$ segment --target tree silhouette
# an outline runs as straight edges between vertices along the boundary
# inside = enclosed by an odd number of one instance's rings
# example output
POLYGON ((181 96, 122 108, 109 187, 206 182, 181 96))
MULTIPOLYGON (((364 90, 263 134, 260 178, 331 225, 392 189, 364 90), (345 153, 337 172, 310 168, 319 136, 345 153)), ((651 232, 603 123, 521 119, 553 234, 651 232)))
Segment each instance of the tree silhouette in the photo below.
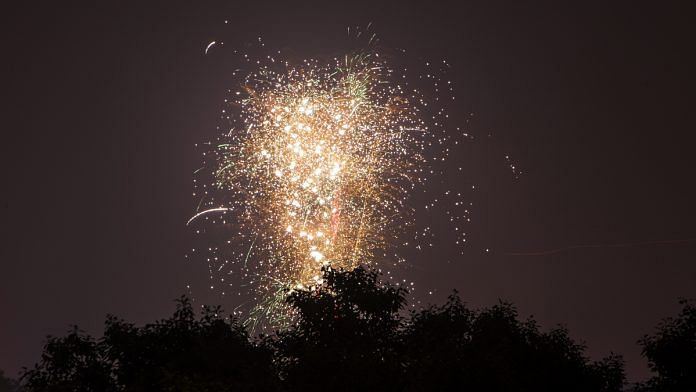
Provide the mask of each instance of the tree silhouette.
POLYGON ((49 337, 40 362, 33 369, 26 371, 23 377, 28 391, 190 391, 277 390, 277 380, 272 368, 271 351, 262 345, 255 344, 236 320, 227 320, 221 317, 221 309, 205 307, 200 318, 196 319, 190 301, 183 296, 178 302, 177 309, 172 317, 140 328, 108 315, 103 338, 97 341, 75 328, 64 338, 49 337))
POLYGON ((669 318, 662 321, 658 327, 657 333, 651 336, 646 335, 639 342, 643 347, 642 353, 648 360, 649 368, 657 374, 644 384, 640 386, 638 390, 659 392, 666 391, 675 392, 696 391, 696 307, 693 302, 681 300, 682 310, 676 318, 669 318))
POLYGON ((624 383, 623 363, 620 357, 612 356, 600 362, 590 362, 584 355, 584 347, 572 341, 565 329, 558 328, 542 334, 534 320, 520 321, 513 305, 502 303, 484 310, 471 310, 465 307, 455 292, 445 305, 412 312, 409 318, 398 316, 405 303, 405 290, 378 283, 376 272, 359 268, 351 272, 325 271, 325 286, 317 290, 296 291, 290 297, 290 303, 300 312, 297 324, 281 334, 275 342, 281 363, 282 376, 290 390, 319 390, 323 389, 356 390, 442 391, 451 390, 531 391, 621 391, 624 383))
POLYGON ((289 390, 319 391, 324 390, 329 386, 336 391, 361 390, 378 390, 382 391, 397 390, 403 365, 399 356, 399 328, 402 318, 397 314, 405 304, 405 289, 379 284, 376 272, 358 268, 350 272, 341 272, 329 269, 324 272, 324 286, 317 290, 298 290, 289 295, 288 301, 299 313, 297 324, 280 333, 274 342, 279 360, 281 374, 289 390))
MULTIPOLYGON (((358 268, 348 272, 325 269, 323 284, 317 288, 289 292, 288 301, 298 316, 293 324, 269 337, 251 338, 237 320, 224 318, 219 308, 204 307, 201 316, 197 318, 189 300, 182 296, 172 317, 140 327, 108 315, 103 337, 96 340, 74 327, 64 338, 49 337, 39 364, 22 375, 27 391, 221 391, 244 390, 274 391, 363 390, 396 391, 561 391, 606 392, 622 390, 624 384, 623 361, 617 355, 598 362, 591 361, 584 355, 584 346, 575 342, 562 327, 543 332, 533 319, 520 320, 514 305, 502 302, 488 308, 470 310, 454 292, 444 305, 405 312, 405 289, 380 282, 378 272, 358 268)), ((663 325, 659 335, 645 340, 646 354, 661 378, 684 380, 689 366, 672 363, 693 358, 693 307, 687 306, 678 321, 663 325), (673 345, 692 344, 690 349, 679 351, 673 345), (676 352, 680 353, 676 360, 671 354, 676 352)), ((663 385, 656 381, 651 386, 663 385)))
POLYGON ((107 352, 110 359, 118 364, 115 374, 121 384, 129 386, 130 391, 168 390, 173 386, 176 391, 224 391, 252 389, 262 391, 275 389, 275 378, 271 366, 271 352, 263 346, 252 343, 244 328, 235 319, 231 322, 221 318, 222 309, 204 307, 202 317, 196 321, 189 299, 182 297, 172 318, 139 328, 112 317, 108 318, 104 342, 108 348, 107 352))
POLYGON ((4 372, 1 368, 0 371, 0 392, 16 392, 20 391, 18 383, 16 381, 5 376, 4 372))
POLYGON ((105 358, 104 347, 93 338, 74 326, 65 337, 48 337, 40 362, 31 370, 25 372, 22 379, 26 381, 26 388, 30 391, 53 391, 57 392, 80 391, 102 391, 107 392, 116 390, 114 381, 111 375, 111 363, 105 358))
POLYGON ((433 307, 414 313, 405 333, 406 348, 409 365, 406 374, 408 390, 418 391, 433 390, 539 391, 621 391, 624 382, 623 363, 620 357, 612 356, 600 362, 591 363, 584 355, 584 347, 574 342, 563 327, 543 333, 532 319, 523 322, 519 321, 516 309, 510 304, 502 302, 488 309, 473 310, 467 309, 456 293, 451 295, 444 306, 433 307))

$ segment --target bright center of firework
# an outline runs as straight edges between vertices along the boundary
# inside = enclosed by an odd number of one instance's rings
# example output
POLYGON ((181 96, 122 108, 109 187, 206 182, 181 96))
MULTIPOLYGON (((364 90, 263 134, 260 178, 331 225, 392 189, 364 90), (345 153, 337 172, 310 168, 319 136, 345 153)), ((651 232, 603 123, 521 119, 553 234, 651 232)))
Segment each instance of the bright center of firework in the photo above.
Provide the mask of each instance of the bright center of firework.
POLYGON ((286 74, 262 70, 247 80, 256 81, 245 86, 247 96, 238 102, 242 109, 241 117, 245 128, 239 135, 238 145, 224 153, 217 177, 220 186, 230 188, 243 197, 244 225, 254 233, 267 252, 268 276, 292 287, 307 287, 321 283, 321 267, 329 265, 335 268, 352 269, 361 263, 369 262, 375 250, 384 248, 387 226, 400 214, 404 196, 402 180, 408 177, 409 162, 418 154, 413 150, 414 141, 409 132, 421 125, 398 86, 383 84, 387 68, 366 56, 358 56, 333 65, 320 67, 309 63, 303 69, 289 69, 286 74))

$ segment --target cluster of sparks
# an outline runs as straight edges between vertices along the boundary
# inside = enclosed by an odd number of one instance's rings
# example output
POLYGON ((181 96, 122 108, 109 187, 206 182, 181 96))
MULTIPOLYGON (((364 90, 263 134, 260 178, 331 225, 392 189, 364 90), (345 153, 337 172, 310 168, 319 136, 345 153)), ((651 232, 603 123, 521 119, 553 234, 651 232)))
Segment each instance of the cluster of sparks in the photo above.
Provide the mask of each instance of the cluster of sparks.
POLYGON ((267 56, 268 65, 260 64, 241 78, 238 89, 232 91, 223 115, 232 125, 207 158, 213 168, 209 181, 199 186, 201 205, 189 223, 212 216, 222 217, 217 222, 229 228, 224 250, 217 246, 209 247, 211 273, 225 269, 230 262, 237 266, 247 283, 255 288, 253 322, 263 318, 272 323, 286 316, 281 308, 284 296, 291 290, 321 286, 323 268, 350 270, 362 264, 376 264, 393 248, 403 244, 399 236, 412 221, 408 199, 415 186, 425 181, 428 175, 425 150, 438 140, 431 128, 437 128, 437 115, 445 116, 442 111, 426 116, 428 103, 419 90, 410 86, 403 70, 396 70, 374 50, 325 60, 305 60, 295 65, 267 56))

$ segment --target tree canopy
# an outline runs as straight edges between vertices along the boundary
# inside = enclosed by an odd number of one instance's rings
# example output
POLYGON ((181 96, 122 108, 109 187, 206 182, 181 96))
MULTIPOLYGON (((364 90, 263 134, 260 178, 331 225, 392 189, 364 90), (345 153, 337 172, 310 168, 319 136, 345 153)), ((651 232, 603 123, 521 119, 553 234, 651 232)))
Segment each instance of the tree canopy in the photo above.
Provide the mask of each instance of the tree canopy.
MULTIPOLYGON (((269 336, 251 337, 238 319, 225 317, 220 307, 203 307, 198 317, 188 297, 180 298, 173 316, 140 327, 113 316, 107 316, 103 336, 97 339, 74 327, 63 337, 48 337, 40 361, 22 375, 23 390, 35 392, 87 391, 232 391, 245 390, 268 391, 370 390, 389 391, 567 391, 600 392, 621 391, 626 386, 621 356, 612 355, 600 361, 592 361, 585 354, 585 347, 572 339, 566 329, 558 327, 545 331, 532 319, 521 320, 514 305, 502 302, 487 308, 473 309, 466 306, 455 291, 444 304, 406 312, 406 290, 380 281, 377 272, 362 267, 349 272, 325 269, 323 286, 309 290, 292 290, 287 297, 288 304, 297 312, 293 324, 269 336)), ((685 301, 679 318, 666 320, 658 327, 658 334, 641 339, 645 354, 656 376, 640 388, 644 391, 694 391, 696 309, 685 301)))
POLYGON ((696 391, 696 305, 685 300, 681 300, 682 310, 676 318, 668 318, 662 321, 658 327, 655 335, 646 335, 640 342, 643 348, 642 353, 648 360, 649 367, 656 374, 648 382, 641 386, 641 390, 660 392, 664 391, 677 392, 696 391))

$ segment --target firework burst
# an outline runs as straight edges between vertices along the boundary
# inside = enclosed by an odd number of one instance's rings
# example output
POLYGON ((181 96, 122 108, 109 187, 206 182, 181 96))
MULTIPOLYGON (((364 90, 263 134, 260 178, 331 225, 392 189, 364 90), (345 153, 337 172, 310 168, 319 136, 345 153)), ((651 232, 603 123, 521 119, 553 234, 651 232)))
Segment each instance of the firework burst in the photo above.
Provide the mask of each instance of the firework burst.
POLYGON ((210 258, 211 272, 229 270, 228 264, 236 265, 246 282, 255 292, 251 317, 253 325, 261 319, 274 325, 288 316, 282 308, 284 293, 294 289, 322 285, 322 267, 351 270, 359 265, 376 263, 399 242, 399 237, 412 221, 408 199, 413 188, 424 181, 424 150, 438 138, 431 130, 433 123, 424 121, 427 102, 419 91, 408 84, 404 69, 396 70, 374 49, 327 60, 305 60, 295 66, 267 55, 267 62, 242 77, 237 90, 232 92, 223 116, 231 122, 231 128, 208 157, 207 167, 213 167, 209 180, 204 182, 200 207, 189 223, 211 215, 224 214, 217 222, 229 227, 226 249, 208 248, 215 255, 210 258))

